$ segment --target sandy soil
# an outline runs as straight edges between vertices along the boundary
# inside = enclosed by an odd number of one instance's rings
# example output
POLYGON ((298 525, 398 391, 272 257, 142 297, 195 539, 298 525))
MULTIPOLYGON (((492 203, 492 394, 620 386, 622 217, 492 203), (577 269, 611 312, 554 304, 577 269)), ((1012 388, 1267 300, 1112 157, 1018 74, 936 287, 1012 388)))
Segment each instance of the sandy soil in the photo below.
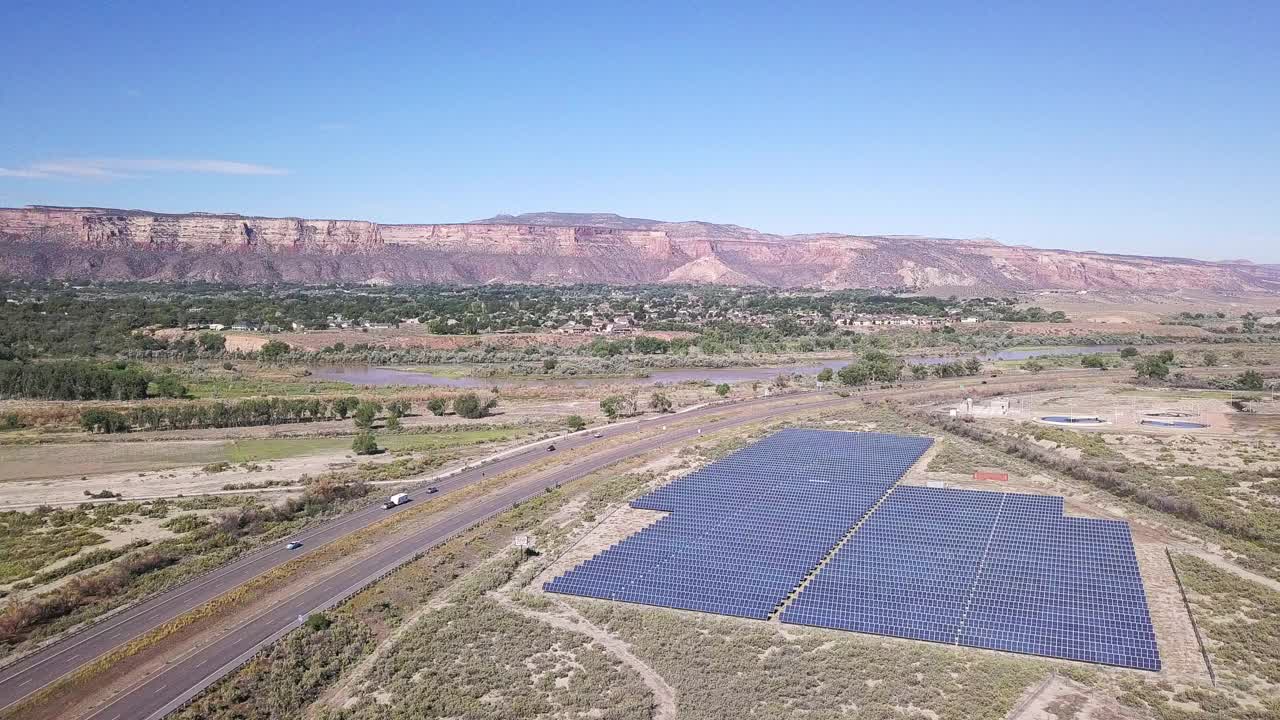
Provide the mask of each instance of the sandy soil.
POLYGON ((1044 683, 1029 690, 1029 694, 1015 709, 1007 720, 1137 720, 1147 717, 1144 712, 1121 704, 1108 694, 1085 686, 1055 674, 1044 683))
POLYGON ((1237 317, 1248 310, 1272 315, 1278 306, 1274 294, 1258 293, 1217 293, 1209 291, 1140 292, 1107 291, 1083 294, 1046 291, 1021 297, 1020 305, 1041 307, 1050 310, 1061 310, 1074 320, 1103 324, 1114 319, 1130 324, 1158 322, 1160 318, 1186 311, 1210 313, 1221 311, 1229 317, 1237 317))

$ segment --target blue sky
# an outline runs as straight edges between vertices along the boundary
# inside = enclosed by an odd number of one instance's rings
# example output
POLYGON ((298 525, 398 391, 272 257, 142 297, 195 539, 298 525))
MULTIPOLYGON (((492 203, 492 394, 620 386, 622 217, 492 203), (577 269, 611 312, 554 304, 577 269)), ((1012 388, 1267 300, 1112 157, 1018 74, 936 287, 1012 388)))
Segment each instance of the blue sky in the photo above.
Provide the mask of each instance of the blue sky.
POLYGON ((827 231, 981 237, 1034 246, 1280 262, 1280 3, 1064 3, 1055 10, 1024 3, 673 4, 657 3, 419 3, 362 8, 350 3, 220 3, 187 10, 175 3, 14 3, 1 7, 0 205, 57 204, 371 219, 384 222, 443 222, 538 210, 609 212, 662 219, 731 222, 780 233, 827 231))

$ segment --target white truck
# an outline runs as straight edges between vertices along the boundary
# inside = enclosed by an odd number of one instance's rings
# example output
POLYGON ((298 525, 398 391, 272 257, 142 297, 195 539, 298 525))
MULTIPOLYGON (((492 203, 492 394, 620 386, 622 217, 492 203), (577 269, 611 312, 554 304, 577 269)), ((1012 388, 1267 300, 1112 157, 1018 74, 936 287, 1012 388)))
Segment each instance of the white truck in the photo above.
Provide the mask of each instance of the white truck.
POLYGON ((407 493, 398 493, 391 496, 387 502, 383 504, 384 509, 390 509, 408 502, 410 498, 407 493))

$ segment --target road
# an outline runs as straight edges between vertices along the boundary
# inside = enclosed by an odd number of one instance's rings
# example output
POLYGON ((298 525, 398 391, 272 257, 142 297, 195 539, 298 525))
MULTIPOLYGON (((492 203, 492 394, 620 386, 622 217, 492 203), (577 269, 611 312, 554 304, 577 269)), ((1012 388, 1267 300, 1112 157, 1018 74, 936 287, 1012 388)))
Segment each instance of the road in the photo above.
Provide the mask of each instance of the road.
MULTIPOLYGON (((630 441, 582 457, 567 457, 564 465, 523 478, 466 505, 464 509, 405 535, 400 541, 298 593, 247 620, 218 639, 168 663, 163 670, 130 687, 87 716, 93 720, 157 720, 236 667, 263 642, 284 635, 310 613, 326 607, 383 576, 389 570, 520 501, 585 476, 623 460, 711 432, 764 419, 779 413, 802 409, 816 410, 850 401, 823 393, 806 393, 801 395, 769 397, 704 407, 674 415, 660 416, 606 429, 606 439, 705 417, 728 415, 721 419, 630 441)), ((349 535, 415 503, 391 510, 383 510, 380 505, 358 510, 298 534, 166 592, 58 642, 0 671, 0 712, 96 658, 300 555, 283 547, 287 540, 301 540, 305 552, 349 535)), ((417 504, 442 497, 499 474, 527 467, 547 457, 547 444, 554 443, 560 452, 602 443, 587 432, 537 443, 529 450, 497 459, 438 482, 439 494, 428 495, 423 489, 410 494, 417 504)), ((973 379, 934 382, 918 389, 936 390, 974 383, 973 379)), ((898 389, 857 393, 863 399, 894 397, 910 390, 898 389)), ((1009 377, 985 381, 994 386, 1028 382, 1026 378, 1009 377)), ((1054 380, 1074 379, 1087 373, 1057 373, 1054 380)))
MULTIPOLYGON (((424 489, 409 493, 415 503, 430 502, 492 477, 547 459, 546 445, 554 443, 560 453, 618 437, 700 417, 729 414, 733 417, 704 426, 631 442, 566 463, 555 471, 517 482, 486 496, 483 502, 418 531, 360 565, 333 576, 251 620, 222 639, 149 679, 145 686, 132 689, 92 716, 103 720, 144 718, 245 650, 350 588, 380 575, 383 568, 397 564, 527 497, 582 477, 621 460, 696 436, 699 429, 711 431, 768 417, 782 407, 816 407, 842 400, 817 401, 814 396, 785 396, 709 406, 671 416, 661 416, 607 429, 603 441, 585 432, 538 443, 529 449, 451 476, 436 483, 439 493, 428 495, 424 489)), ((414 504, 410 504, 389 511, 376 504, 350 513, 297 534, 161 594, 49 646, 0 671, 0 711, 110 651, 299 556, 299 552, 283 548, 288 539, 302 541, 304 550, 314 549, 358 531, 414 504)))

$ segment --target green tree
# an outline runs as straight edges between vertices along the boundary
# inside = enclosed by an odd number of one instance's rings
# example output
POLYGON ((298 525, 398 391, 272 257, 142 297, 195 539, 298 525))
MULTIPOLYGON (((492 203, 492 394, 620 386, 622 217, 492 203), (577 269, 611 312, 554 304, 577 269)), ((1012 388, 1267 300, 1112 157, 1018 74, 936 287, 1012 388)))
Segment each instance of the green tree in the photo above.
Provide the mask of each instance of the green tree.
POLYGON ((465 393, 456 397, 453 402, 453 410, 458 416, 469 419, 478 419, 487 416, 492 408, 496 407, 498 402, 495 397, 483 402, 476 393, 465 393))
POLYGON ((214 353, 220 353, 225 351, 226 339, 224 335, 216 332, 203 332, 198 337, 198 342, 200 346, 205 352, 214 353))
POLYGON ((623 416, 631 414, 628 410, 629 401, 624 395, 610 395, 600 401, 600 408, 607 418, 613 420, 623 416))
POLYGON ((721 383, 715 386, 715 390, 716 394, 723 398, 727 396, 730 393, 731 389, 730 385, 727 383, 721 383))
POLYGON ((566 423, 570 430, 570 431, 575 432, 579 431, 585 428, 587 424, 584 418, 577 414, 566 417, 566 423))
POLYGON ((374 422, 382 407, 379 403, 368 401, 360 403, 356 409, 354 415, 354 421, 356 426, 360 428, 367 429, 372 428, 374 422))
POLYGON ((830 382, 834 376, 834 371, 828 367, 823 367, 818 373, 816 379, 820 382, 830 382))
POLYGON ((1029 359, 1021 365, 1022 369, 1034 373, 1041 373, 1045 368, 1044 364, 1038 360, 1034 359, 1029 359))
POLYGON ((1136 373, 1139 378, 1158 380, 1165 380, 1170 373, 1170 369, 1167 363, 1161 361, 1161 356, 1150 356, 1135 362, 1134 367, 1136 373))
POLYGON ((188 396, 188 388, 182 384, 174 374, 170 373, 165 373, 156 377, 153 382, 154 390, 151 394, 168 398, 184 398, 188 396))
POLYGON ((1236 384, 1239 389, 1246 390, 1261 390, 1265 389, 1265 384, 1263 376, 1257 370, 1247 370, 1237 378, 1236 384))
POLYGON ((1108 366, 1105 359, 1102 355, 1095 354, 1093 355, 1086 355, 1081 358, 1081 363, 1082 367, 1106 370, 1108 366))
POLYGON ((548 373, 555 370, 558 364, 556 358, 552 357, 553 358, 546 358, 543 362, 543 370, 548 373))
POLYGON ((265 361, 275 361, 291 351, 291 346, 284 342, 273 339, 264 344, 258 351, 258 358, 265 361))
POLYGON ((1130 346, 1121 349, 1119 354, 1122 359, 1128 359, 1139 356, 1139 352, 1137 348, 1130 346))
POLYGON ((1216 367, 1219 363, 1220 359, 1217 353, 1211 350, 1203 352, 1202 362, 1205 367, 1216 367))
POLYGON ((970 358, 964 362, 964 368, 967 375, 973 376, 978 374, 982 371, 983 363, 976 358, 970 358))
POLYGON ((915 380, 922 380, 928 377, 930 373, 928 366, 920 364, 914 364, 909 367, 909 369, 912 375, 915 380))
POLYGON ((402 427, 401 421, 399 417, 393 415, 388 417, 385 423, 385 429, 388 431, 399 431, 402 427))
POLYGON ((382 451, 377 444, 374 434, 370 432, 363 432, 356 435, 353 440, 352 447, 353 452, 358 455, 368 455, 377 454, 382 451))

